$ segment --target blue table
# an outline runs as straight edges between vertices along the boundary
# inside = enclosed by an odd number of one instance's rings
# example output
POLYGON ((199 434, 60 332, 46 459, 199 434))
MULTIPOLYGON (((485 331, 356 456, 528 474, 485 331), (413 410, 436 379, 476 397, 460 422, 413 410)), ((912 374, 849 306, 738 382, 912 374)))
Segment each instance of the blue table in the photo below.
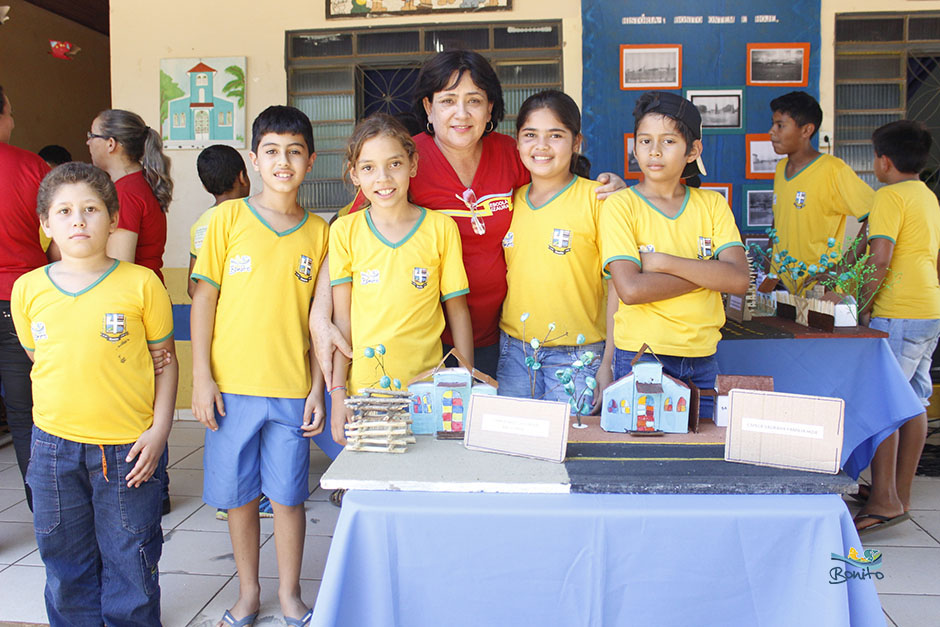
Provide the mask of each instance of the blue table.
POLYGON ((848 555, 850 548, 862 549, 846 506, 836 495, 742 496, 688 495, 535 495, 384 492, 348 492, 335 531, 312 622, 319 626, 486 627, 657 625, 785 626, 802 625, 885 625, 882 611, 871 579, 830 584, 830 569, 846 565, 831 558, 831 554, 848 555))
POLYGON ((925 410, 908 383, 884 339, 872 338, 837 337, 804 339, 758 339, 724 340, 719 342, 717 355, 720 372, 728 374, 773 375, 775 391, 843 398, 845 402, 845 422, 842 467, 854 479, 869 465, 877 446, 903 423, 925 410))

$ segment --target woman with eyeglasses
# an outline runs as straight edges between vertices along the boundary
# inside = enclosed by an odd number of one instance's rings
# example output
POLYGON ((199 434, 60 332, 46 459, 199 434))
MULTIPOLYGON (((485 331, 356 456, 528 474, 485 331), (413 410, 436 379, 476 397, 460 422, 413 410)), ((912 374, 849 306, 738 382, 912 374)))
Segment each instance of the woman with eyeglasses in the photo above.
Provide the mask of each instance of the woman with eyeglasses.
POLYGON ((162 140, 158 131, 148 126, 139 115, 126 110, 110 109, 101 112, 94 120, 87 136, 87 143, 93 164, 109 174, 116 187, 120 206, 118 228, 110 237, 107 251, 109 256, 151 268, 163 282, 161 270, 167 234, 166 212, 172 197, 173 183, 169 175, 170 160, 163 152, 162 140))
MULTIPOLYGON (((417 173, 410 184, 412 202, 425 208, 441 211, 453 217, 459 228, 470 291, 467 299, 473 327, 475 368, 495 377, 498 358, 500 308, 507 292, 506 269, 502 246, 512 218, 513 190, 529 182, 529 173, 522 164, 513 138, 495 131, 504 116, 505 110, 501 86, 496 73, 484 57, 473 51, 452 50, 439 53, 425 62, 419 73, 413 98, 415 114, 425 130, 414 137, 419 153, 417 173)), ((347 352, 331 325, 322 305, 317 304, 311 319, 318 359, 325 373, 331 372, 330 357, 334 345, 347 352)), ((597 189, 600 198, 626 186, 616 174, 603 173, 597 179, 605 184, 597 189)), ((441 339, 448 345, 454 344, 448 328, 441 339)), ((318 280, 317 301, 322 302, 321 293, 328 299, 318 280)))

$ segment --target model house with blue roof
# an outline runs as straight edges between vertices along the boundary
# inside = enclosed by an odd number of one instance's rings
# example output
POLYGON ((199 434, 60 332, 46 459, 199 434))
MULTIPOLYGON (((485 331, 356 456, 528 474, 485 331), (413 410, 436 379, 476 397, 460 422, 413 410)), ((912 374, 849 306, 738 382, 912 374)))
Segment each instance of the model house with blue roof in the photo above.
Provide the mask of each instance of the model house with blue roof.
POLYGON ((235 106, 233 102, 214 95, 214 81, 218 71, 204 63, 200 62, 188 71, 189 81, 189 91, 188 95, 169 102, 170 133, 169 140, 193 140, 197 141, 216 140, 235 140, 234 119, 235 106))
POLYGON ((631 373, 610 385, 604 392, 600 427, 609 432, 662 433, 688 433, 691 391, 688 385, 664 373, 662 364, 655 361, 635 363, 631 373))

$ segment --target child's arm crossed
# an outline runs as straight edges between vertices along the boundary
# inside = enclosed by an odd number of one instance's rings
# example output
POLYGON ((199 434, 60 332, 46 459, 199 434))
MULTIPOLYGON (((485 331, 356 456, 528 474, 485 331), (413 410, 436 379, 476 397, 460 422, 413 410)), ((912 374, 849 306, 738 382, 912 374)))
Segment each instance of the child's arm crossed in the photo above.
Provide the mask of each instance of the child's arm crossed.
POLYGON ((735 294, 743 294, 747 291, 749 283, 749 267, 744 248, 740 246, 730 246, 719 253, 718 257, 713 260, 690 259, 662 253, 640 253, 644 272, 663 273, 686 280, 696 286, 719 292, 735 294))

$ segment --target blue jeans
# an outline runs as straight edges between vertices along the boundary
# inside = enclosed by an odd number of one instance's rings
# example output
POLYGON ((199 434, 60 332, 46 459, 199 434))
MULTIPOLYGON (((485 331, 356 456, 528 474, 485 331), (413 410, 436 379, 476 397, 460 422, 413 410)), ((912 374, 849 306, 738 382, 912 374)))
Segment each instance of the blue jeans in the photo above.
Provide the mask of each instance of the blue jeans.
POLYGON ((871 318, 869 327, 889 334, 888 343, 905 376, 924 406, 928 406, 933 387, 930 372, 932 357, 940 335, 940 319, 916 319, 882 318, 871 318))
POLYGON ((151 626, 160 624, 160 596, 158 566, 163 540, 160 523, 161 505, 161 486, 156 474, 138 488, 129 488, 125 478, 136 461, 124 462, 132 444, 98 446, 62 439, 34 427, 27 481, 32 488, 34 509, 34 528, 41 557, 46 569, 45 604, 50 625, 76 627, 110 625, 129 625, 151 626))
MULTIPOLYGON (((696 387, 706 390, 713 390, 718 372, 718 364, 715 355, 703 357, 683 357, 663 355, 657 355, 665 373, 687 383, 691 381, 696 387)), ((616 348, 613 359, 613 377, 615 381, 627 375, 632 371, 631 362, 637 353, 616 348)), ((700 418, 712 418, 714 411, 714 398, 710 396, 702 396, 700 400, 699 413, 700 418)), ((645 352, 639 361, 655 361, 655 357, 645 352)))
MULTIPOLYGON (((572 381, 578 394, 585 389, 585 380, 587 376, 595 377, 603 354, 604 342, 582 345, 541 347, 537 356, 542 365, 540 369, 534 372, 525 365, 525 356, 533 356, 534 351, 529 344, 500 331, 499 358, 497 370, 498 394, 504 396, 539 399, 568 402, 569 398, 555 374, 557 370, 569 367, 587 351, 594 352, 595 358, 590 365, 579 371, 575 371, 572 381), (531 374, 534 378, 535 388, 533 395, 531 374)), ((591 404, 593 397, 590 392, 583 397, 591 404)))
MULTIPOLYGON (((14 327, 10 310, 10 301, 4 299, 0 304, 0 385, 7 414, 7 421, 13 441, 15 455, 22 476, 25 480, 29 460, 32 425, 32 392, 30 374, 32 363, 21 346, 14 327)), ((28 506, 32 509, 32 500, 29 487, 25 486, 28 506)))

